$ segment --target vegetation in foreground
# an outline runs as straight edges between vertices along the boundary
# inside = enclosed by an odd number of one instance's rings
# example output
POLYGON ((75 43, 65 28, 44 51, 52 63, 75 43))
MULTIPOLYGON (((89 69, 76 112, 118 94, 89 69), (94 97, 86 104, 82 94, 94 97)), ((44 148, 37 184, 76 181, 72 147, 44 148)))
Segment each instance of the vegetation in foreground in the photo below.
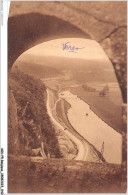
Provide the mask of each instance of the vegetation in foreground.
MULTIPOLYGON (((9 96, 9 132, 9 153, 14 153, 13 148, 16 147, 17 147, 17 152, 16 151, 17 154, 28 155, 36 155, 31 152, 40 147, 41 147, 41 143, 43 143, 44 149, 45 154, 59 158, 61 157, 58 141, 55 132, 48 115, 47 113, 45 99, 46 101, 46 90, 44 84, 39 80, 31 76, 29 76, 21 72, 20 72, 16 67, 10 75, 9 82, 9 94, 11 93, 14 100, 12 105, 11 98, 11 96, 9 96), (15 137, 18 130, 18 138, 17 145, 13 146, 15 144, 10 141, 15 140, 14 135, 15 137), (16 108, 17 121, 15 118, 16 116, 12 117, 12 113, 15 106, 16 108), (16 126, 15 132, 13 132, 14 130, 13 125, 15 122, 15 128, 16 126)), ((36 154, 39 155, 41 154, 36 154)))

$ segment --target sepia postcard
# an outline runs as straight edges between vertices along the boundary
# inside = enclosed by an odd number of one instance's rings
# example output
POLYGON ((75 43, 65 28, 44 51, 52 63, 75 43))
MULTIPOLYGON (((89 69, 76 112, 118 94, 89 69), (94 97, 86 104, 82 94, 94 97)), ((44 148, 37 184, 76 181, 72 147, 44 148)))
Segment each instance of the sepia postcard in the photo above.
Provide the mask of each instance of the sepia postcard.
POLYGON ((75 193, 127 193, 127 1, 7 1, 1 0, 1 194, 12 194, 75 193))

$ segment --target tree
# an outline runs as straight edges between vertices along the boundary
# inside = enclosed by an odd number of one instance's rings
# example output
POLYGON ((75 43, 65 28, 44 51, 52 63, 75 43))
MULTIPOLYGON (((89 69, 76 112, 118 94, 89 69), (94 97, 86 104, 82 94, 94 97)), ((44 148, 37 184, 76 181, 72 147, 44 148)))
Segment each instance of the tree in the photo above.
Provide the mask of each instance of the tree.
POLYGON ((109 86, 107 85, 105 86, 104 86, 103 90, 99 92, 99 96, 106 96, 106 95, 109 91, 109 86))

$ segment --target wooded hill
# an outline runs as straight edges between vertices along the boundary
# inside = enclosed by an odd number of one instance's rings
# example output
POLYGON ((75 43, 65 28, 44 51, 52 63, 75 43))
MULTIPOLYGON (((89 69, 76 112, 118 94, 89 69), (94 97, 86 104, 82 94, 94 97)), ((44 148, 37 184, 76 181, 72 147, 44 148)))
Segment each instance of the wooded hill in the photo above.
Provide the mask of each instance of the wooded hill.
POLYGON ((8 127, 8 133, 9 153, 13 154, 15 153, 25 155, 34 155, 31 149, 36 149, 40 147, 42 142, 44 146, 44 151, 46 155, 49 154, 56 157, 56 158, 60 158, 61 156, 59 149, 59 146, 55 131, 48 116, 46 108, 46 90, 44 84, 39 80, 25 74, 21 72, 16 68, 15 68, 10 75, 9 82, 9 102, 8 127))

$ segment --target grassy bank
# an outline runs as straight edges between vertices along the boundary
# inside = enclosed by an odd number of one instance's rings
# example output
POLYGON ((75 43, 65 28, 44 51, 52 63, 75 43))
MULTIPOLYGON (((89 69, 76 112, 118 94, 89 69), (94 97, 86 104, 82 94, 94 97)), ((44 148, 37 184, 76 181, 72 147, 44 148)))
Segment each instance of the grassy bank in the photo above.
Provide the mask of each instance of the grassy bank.
POLYGON ((71 107, 70 104, 63 99, 61 99, 57 104, 56 108, 56 112, 59 120, 62 121, 63 121, 64 124, 70 129, 72 129, 72 127, 69 122, 67 116, 68 111, 70 108, 71 107))

